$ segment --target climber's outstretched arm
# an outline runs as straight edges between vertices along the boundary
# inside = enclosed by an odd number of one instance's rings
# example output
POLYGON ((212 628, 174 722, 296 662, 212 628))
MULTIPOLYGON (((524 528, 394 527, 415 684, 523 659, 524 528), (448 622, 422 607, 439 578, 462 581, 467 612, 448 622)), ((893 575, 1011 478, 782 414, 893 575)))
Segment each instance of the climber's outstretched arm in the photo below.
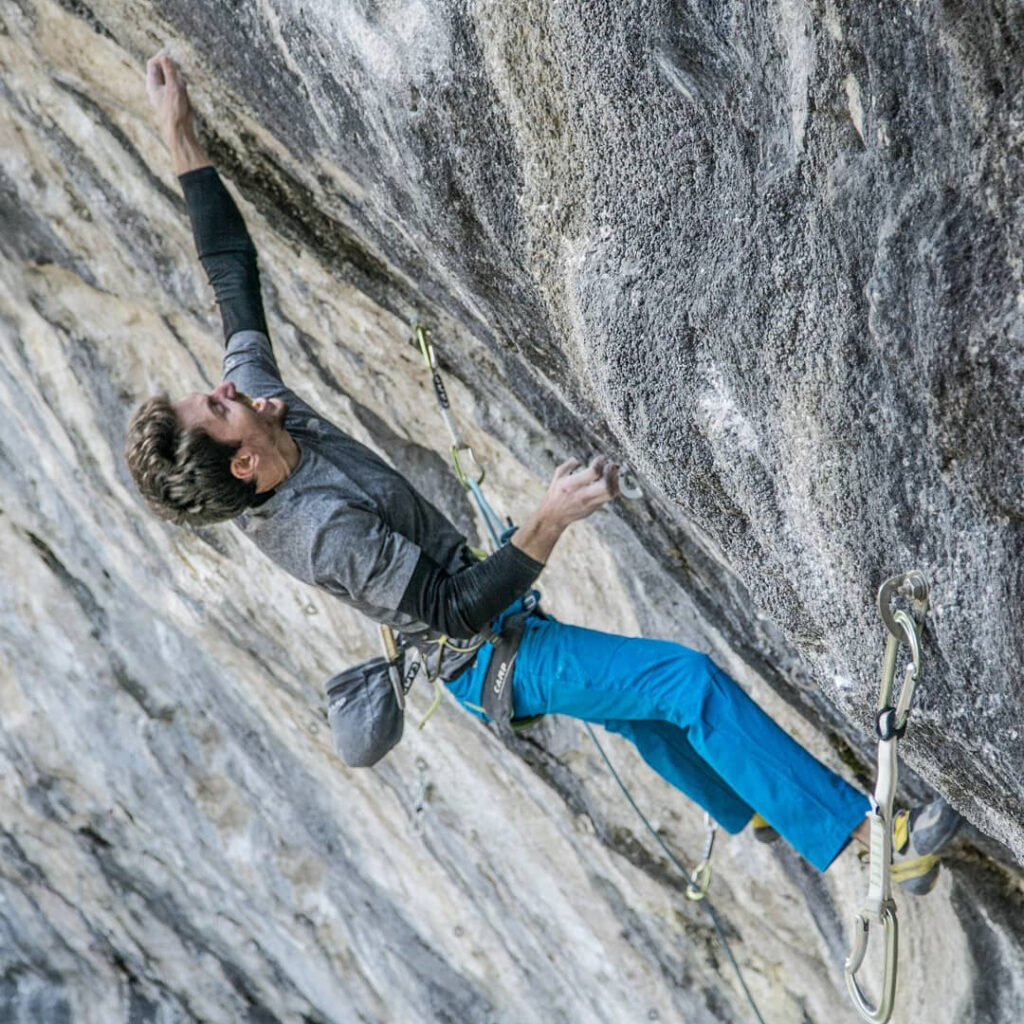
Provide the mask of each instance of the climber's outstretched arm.
POLYGON ((455 638, 469 638, 481 631, 504 609, 528 590, 543 568, 556 543, 569 525, 590 515, 618 493, 618 466, 605 456, 597 456, 584 468, 575 458, 559 466, 539 509, 519 527, 509 543, 485 560, 451 576, 421 552, 398 609, 455 638))
POLYGON ((147 63, 147 90, 171 154, 172 164, 183 189, 197 250, 219 305, 226 341, 240 330, 255 330, 268 334, 261 297, 256 251, 237 206, 220 179, 199 141, 195 131, 194 114, 185 83, 175 62, 167 54, 158 54, 147 63))

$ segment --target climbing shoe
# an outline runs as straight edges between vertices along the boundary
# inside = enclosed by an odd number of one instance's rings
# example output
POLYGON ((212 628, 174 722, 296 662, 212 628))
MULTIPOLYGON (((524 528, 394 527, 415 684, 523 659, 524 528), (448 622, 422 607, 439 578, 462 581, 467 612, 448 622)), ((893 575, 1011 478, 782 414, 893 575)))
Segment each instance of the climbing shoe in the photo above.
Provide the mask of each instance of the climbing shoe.
POLYGON ((750 822, 753 829, 754 838, 759 842, 768 844, 776 841, 779 837, 779 833, 772 827, 768 821, 759 814, 755 813, 750 822))
POLYGON ((891 868, 891 879, 906 891, 916 895, 926 894, 934 888, 941 868, 940 855, 954 836, 962 821, 960 816, 944 799, 940 798, 932 802, 912 810, 899 812, 893 820, 893 862, 891 868))

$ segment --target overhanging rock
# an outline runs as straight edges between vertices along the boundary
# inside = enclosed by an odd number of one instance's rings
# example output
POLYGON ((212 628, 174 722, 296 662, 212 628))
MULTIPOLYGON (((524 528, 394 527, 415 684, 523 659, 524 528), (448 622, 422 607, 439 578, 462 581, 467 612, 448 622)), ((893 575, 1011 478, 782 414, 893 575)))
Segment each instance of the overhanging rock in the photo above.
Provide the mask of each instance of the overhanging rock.
MULTIPOLYGON (((15 1021, 581 1021, 745 1019, 745 1005, 700 908, 689 907, 572 722, 554 722, 510 751, 451 707, 373 772, 347 772, 329 753, 319 683, 374 650, 372 629, 322 596, 284 578, 227 528, 179 533, 145 518, 119 456, 131 408, 153 389, 203 390, 216 380, 220 347, 211 297, 194 257, 183 206, 141 84, 144 60, 166 43, 185 68, 213 158, 237 193, 259 249, 271 328, 289 384, 401 468, 466 531, 473 515, 452 475, 411 326, 430 324, 469 439, 491 471, 496 505, 521 518, 564 456, 606 449, 638 469, 647 499, 600 515, 568 537, 543 582, 559 616, 603 628, 668 636, 710 652, 820 758, 869 786, 872 711, 883 639, 873 593, 889 574, 916 567, 933 586, 920 695, 905 743, 904 799, 942 791, 969 819, 936 894, 901 909, 906 937, 896 1018, 1005 1024, 1024 1018, 1021 887, 1024 799, 1021 729, 1022 595, 1021 18, 1013 4, 561 3, 55 2, 19 0, 0 9, 0 321, 2 614, 0 1018, 15 1021)), ((789 853, 759 849, 744 834, 722 843, 712 893, 766 1021, 852 1020, 840 968, 865 873, 851 854, 820 878, 789 853)), ((691 857, 700 850, 701 816, 619 745, 613 753, 668 840, 691 857)))

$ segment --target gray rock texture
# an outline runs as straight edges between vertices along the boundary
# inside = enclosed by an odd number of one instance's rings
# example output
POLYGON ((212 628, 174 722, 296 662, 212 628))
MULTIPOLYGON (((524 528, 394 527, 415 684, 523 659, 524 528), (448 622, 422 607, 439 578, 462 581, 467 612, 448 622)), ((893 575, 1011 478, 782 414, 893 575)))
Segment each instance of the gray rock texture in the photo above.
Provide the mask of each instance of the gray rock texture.
MULTIPOLYGON (((473 510, 447 467, 444 437, 411 327, 430 324, 458 412, 503 512, 528 515, 562 458, 605 449, 637 469, 646 499, 604 511, 566 536, 542 580, 550 608, 567 621, 676 639, 710 653, 816 755, 866 788, 873 782, 872 714, 884 636, 873 595, 887 575, 917 567, 933 585, 921 687, 903 752, 902 802, 943 793, 968 819, 933 895, 901 904, 901 978, 894 1021, 1011 1024, 1024 1019, 1024 760, 1022 740, 1024 437, 1021 224, 1024 17, 1018 3, 662 2, 327 0, 3 0, 0 28, 0 1021, 15 1024, 231 1022, 740 1022, 751 1016, 710 921, 631 813, 578 725, 553 719, 508 747, 449 703, 374 771, 348 771, 330 752, 321 681, 377 649, 373 625, 277 572, 228 527, 179 532, 145 515, 119 455, 132 408, 153 390, 205 390, 218 379, 220 328, 141 80, 145 59, 165 44, 185 67, 211 155, 238 197, 261 254, 266 304, 286 379, 340 424, 390 459, 466 530, 477 531, 473 510)), ((768 850, 744 834, 719 838, 711 896, 754 997, 770 1024, 854 1021, 841 972, 867 869, 848 853, 822 877, 779 844, 768 850)), ((703 843, 702 815, 610 737, 609 752, 671 849, 692 862, 703 843)), ((414 718, 430 703, 423 689, 412 694, 414 718)))

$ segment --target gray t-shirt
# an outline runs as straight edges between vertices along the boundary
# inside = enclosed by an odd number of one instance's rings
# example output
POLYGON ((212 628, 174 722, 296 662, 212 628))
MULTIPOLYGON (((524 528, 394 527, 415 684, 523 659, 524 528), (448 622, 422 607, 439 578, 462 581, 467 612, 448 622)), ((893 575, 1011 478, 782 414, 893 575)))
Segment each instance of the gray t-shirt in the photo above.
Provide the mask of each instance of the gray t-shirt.
POLYGON ((429 628, 397 609, 422 551, 453 575, 468 564, 467 539, 399 474, 378 456, 325 419, 282 383, 271 344, 265 333, 243 329, 229 339, 224 359, 224 376, 240 390, 254 397, 280 397, 289 405, 283 425, 299 446, 300 461, 291 474, 263 504, 249 509, 233 522, 260 550, 296 578, 326 590, 373 618, 410 635, 429 628))

